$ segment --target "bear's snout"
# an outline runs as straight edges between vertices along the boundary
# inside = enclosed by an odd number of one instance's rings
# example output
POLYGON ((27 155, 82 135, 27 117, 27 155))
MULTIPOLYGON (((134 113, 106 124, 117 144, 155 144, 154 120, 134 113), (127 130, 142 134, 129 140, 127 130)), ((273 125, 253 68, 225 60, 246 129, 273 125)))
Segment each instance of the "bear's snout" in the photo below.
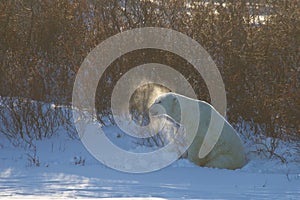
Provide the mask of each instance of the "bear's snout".
POLYGON ((166 114, 165 109, 164 107, 158 104, 152 104, 149 109, 149 114, 150 116, 154 116, 164 114, 166 114))

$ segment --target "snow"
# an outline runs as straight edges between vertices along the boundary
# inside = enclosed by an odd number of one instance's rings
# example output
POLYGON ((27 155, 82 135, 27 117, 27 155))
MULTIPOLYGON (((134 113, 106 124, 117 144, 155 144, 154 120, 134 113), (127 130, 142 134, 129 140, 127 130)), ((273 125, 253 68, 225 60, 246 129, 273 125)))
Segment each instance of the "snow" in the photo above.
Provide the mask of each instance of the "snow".
POLYGON ((82 198, 115 197, 158 197, 168 199, 175 199, 179 198, 192 199, 286 199, 297 199, 300 194, 298 177, 292 177, 292 180, 288 180, 284 175, 276 174, 257 174, 245 173, 237 171, 227 171, 212 169, 185 168, 170 167, 154 173, 139 175, 126 174, 109 169, 97 166, 88 166, 86 167, 70 167, 66 168, 62 167, 49 169, 41 168, 32 168, 21 171, 11 171, 9 176, 4 177, 0 179, 1 187, 0 195, 3 197, 26 197, 35 195, 46 198, 51 197, 82 198))
MULTIPOLYGON (((246 166, 238 170, 231 170, 207 168, 197 166, 185 159, 180 159, 169 166, 155 172, 138 174, 125 173, 111 169, 102 164, 91 155, 77 137, 71 139, 69 134, 62 130, 58 134, 51 137, 33 141, 36 147, 35 151, 24 144, 15 146, 0 132, 0 199, 46 199, 69 198, 92 198, 129 199, 153 199, 157 200, 168 199, 296 199, 300 199, 300 174, 299 153, 295 152, 296 147, 292 143, 280 142, 277 153, 289 152, 284 163, 276 157, 271 158, 255 153, 250 152, 258 147, 250 142, 244 142, 248 152, 247 156, 249 160, 246 166), (35 163, 31 158, 35 158, 35 163)), ((111 141, 121 147, 140 152, 146 148, 133 141, 131 137, 126 137, 115 125, 104 128, 111 141)))
MULTIPOLYGON (((132 174, 116 171, 101 164, 90 155, 79 140, 61 136, 54 136, 53 138, 40 141, 36 141, 37 151, 37 156, 39 159, 40 167, 35 166, 27 160, 27 152, 21 147, 14 147, 5 141, 3 135, 1 139, 0 170, 0 198, 8 199, 9 198, 68 198, 143 197, 155 197, 165 199, 270 199, 298 199, 300 196, 300 169, 296 166, 281 163, 280 160, 268 160, 264 159, 250 160, 248 164, 242 169, 233 171, 198 167, 184 159, 180 159, 168 167, 155 172, 143 174, 132 174), (82 162, 75 163, 80 159, 86 161, 82 162)), ((112 131, 115 129, 111 128, 108 130, 112 131)))

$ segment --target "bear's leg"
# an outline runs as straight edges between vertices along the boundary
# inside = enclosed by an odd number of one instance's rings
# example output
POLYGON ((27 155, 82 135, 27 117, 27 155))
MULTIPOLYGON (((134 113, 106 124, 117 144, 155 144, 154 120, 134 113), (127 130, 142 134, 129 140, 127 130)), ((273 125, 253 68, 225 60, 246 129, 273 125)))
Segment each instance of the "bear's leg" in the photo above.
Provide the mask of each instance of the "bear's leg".
POLYGON ((233 156, 227 155, 222 154, 215 157, 210 161, 205 164, 206 167, 218 168, 227 169, 237 169, 243 167, 238 165, 237 165, 236 161, 231 157, 233 156))

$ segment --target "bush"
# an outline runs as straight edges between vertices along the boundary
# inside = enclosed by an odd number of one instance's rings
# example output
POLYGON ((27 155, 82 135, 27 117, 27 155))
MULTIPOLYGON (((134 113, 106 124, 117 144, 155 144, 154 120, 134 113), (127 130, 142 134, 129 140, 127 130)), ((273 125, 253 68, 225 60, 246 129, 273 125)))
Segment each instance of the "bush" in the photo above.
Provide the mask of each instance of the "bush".
MULTIPOLYGON (((102 41, 113 35, 130 29, 150 26, 170 28, 188 35, 200 43, 210 54, 220 70, 225 83, 228 101, 228 117, 230 122, 238 122, 239 117, 260 124, 264 124, 264 134, 271 137, 299 139, 300 135, 299 101, 300 97, 299 43, 300 27, 298 2, 294 0, 282 0, 270 1, 262 0, 250 1, 246 0, 198 1, 175 1, 171 0, 159 1, 114 0, 90 1, 85 0, 65 1, 53 0, 37 1, 17 0, 17 1, 0 1, 0 96, 21 96, 62 105, 70 105, 72 89, 76 73, 88 52, 102 41)), ((111 115, 110 108, 110 97, 114 85, 123 74, 134 66, 147 62, 154 61, 171 66, 183 73, 193 86, 200 99, 210 101, 205 84, 201 78, 187 62, 167 52, 154 51, 150 49, 135 52, 121 57, 111 64, 98 88, 96 104, 101 121, 111 115)), ((20 116, 31 112, 35 113, 46 114, 40 106, 34 105, 31 110, 20 111, 10 106, 11 118, 2 120, 15 124, 7 134, 13 135, 17 132, 21 138, 28 134, 20 122, 25 119, 15 114, 23 112, 20 116)), ((36 137, 42 137, 43 131, 52 132, 50 127, 39 127, 43 123, 33 116, 27 120, 34 120, 29 124, 30 129, 37 131, 36 137)), ((48 118, 54 126, 58 123, 48 118)))
POLYGON ((65 132, 72 137, 74 137, 76 133, 73 126, 71 118, 72 117, 70 109, 61 107, 57 107, 52 104, 34 101, 28 99, 8 98, 0 98, 0 133, 4 134, 11 141, 16 145, 24 141, 31 146, 34 140, 40 140, 44 138, 50 137, 58 133, 58 131, 66 130, 65 132))

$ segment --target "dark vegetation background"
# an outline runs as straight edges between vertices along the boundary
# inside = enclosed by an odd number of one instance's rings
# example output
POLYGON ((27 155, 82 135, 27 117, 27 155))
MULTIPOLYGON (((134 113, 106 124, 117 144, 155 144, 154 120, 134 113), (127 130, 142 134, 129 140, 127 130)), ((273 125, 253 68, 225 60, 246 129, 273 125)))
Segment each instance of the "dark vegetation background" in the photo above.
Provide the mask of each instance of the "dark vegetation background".
MULTIPOLYGON (((21 97, 46 102, 52 102, 57 105, 71 105, 72 88, 76 73, 87 54, 102 41, 120 32, 135 28, 152 26, 170 28, 186 34, 201 44, 210 54, 219 68, 226 86, 228 105, 228 122, 238 124, 248 120, 253 124, 252 128, 274 138, 294 140, 300 137, 300 53, 300 2, 296 0, 222 0, 218 1, 156 0, 120 0, 10 0, 0 2, 0 97, 21 97), (262 15, 266 20, 259 20, 262 15)), ((150 49, 126 54, 115 61, 109 68, 100 82, 97 95, 97 106, 100 116, 110 116, 109 98, 114 85, 121 75, 133 67, 141 64, 155 61, 171 66, 185 75, 198 93, 200 99, 210 101, 205 84, 186 61, 168 52, 150 49)), ((51 108, 41 103, 32 104, 7 98, 5 104, 0 106, 1 120, 7 127, 2 125, 0 129, 11 137, 34 137, 41 138, 55 131, 60 124, 69 124, 71 113, 61 110, 51 108), (28 127, 23 125, 24 121, 32 125, 28 127), (35 116, 44 116, 41 120, 35 116)), ((69 130, 73 130, 70 124, 69 130)))

